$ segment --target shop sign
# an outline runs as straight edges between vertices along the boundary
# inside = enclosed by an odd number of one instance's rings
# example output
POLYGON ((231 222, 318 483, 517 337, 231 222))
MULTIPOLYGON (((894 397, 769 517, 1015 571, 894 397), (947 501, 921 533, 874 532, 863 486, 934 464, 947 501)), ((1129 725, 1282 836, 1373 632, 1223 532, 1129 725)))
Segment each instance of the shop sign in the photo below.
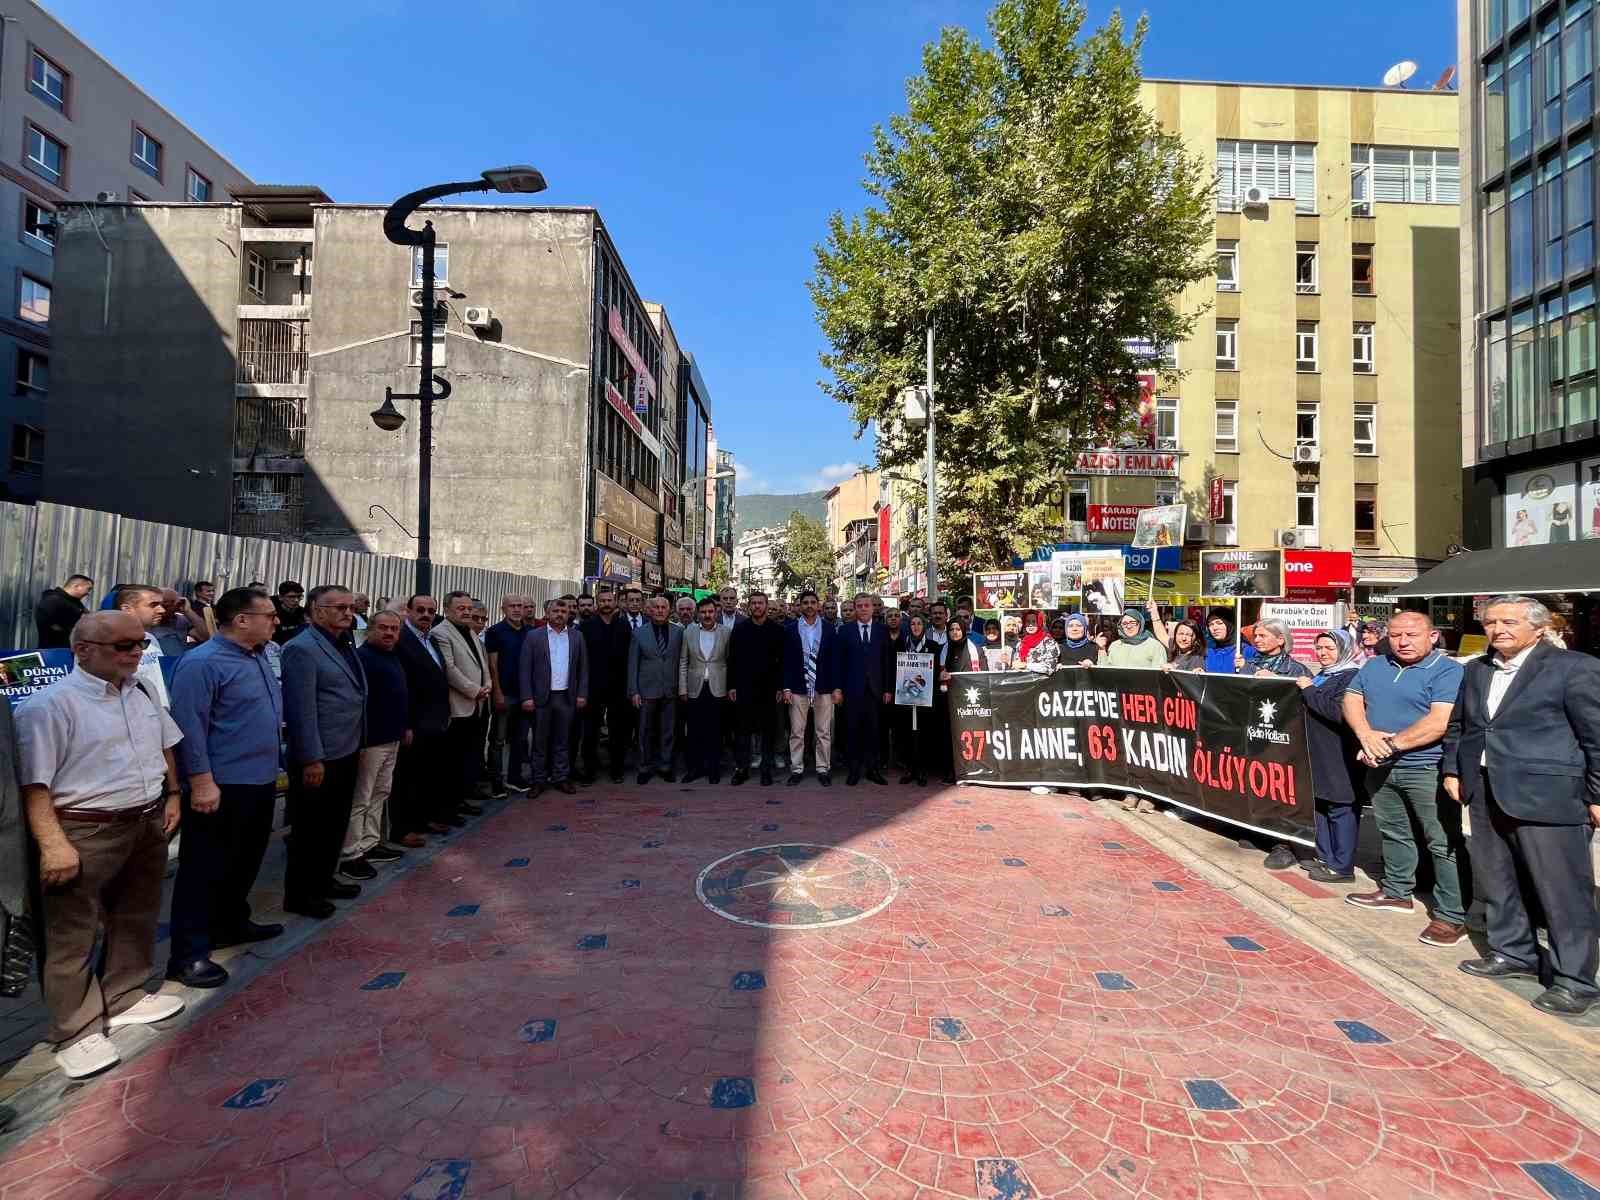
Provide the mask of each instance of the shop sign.
POLYGON ((622 317, 618 309, 614 306, 609 309, 608 324, 608 331, 623 353, 632 367, 636 375, 644 381, 644 386, 649 396, 654 396, 656 391, 652 371, 644 358, 635 347, 626 333, 622 317))
POLYGON ((1213 478, 1210 484, 1209 507, 1209 519, 1213 521, 1222 521, 1225 514, 1225 503, 1224 480, 1219 476, 1213 478))
POLYGON ((643 582, 647 585, 657 587, 662 586, 662 571, 660 566, 647 562, 643 564, 642 571, 643 582))
POLYGON ((681 545, 683 541, 681 521, 675 516, 668 515, 664 517, 664 539, 668 544, 676 543, 681 545))
POLYGON ((629 491, 596 470, 595 475, 595 506, 597 517, 605 519, 609 532, 630 534, 646 545, 654 545, 656 541, 655 512, 629 491))
POLYGON ((649 432, 614 384, 607 380, 604 384, 604 390, 607 401, 622 417, 629 427, 643 442, 653 456, 660 457, 661 447, 659 440, 649 432))
POLYGON ((1135 532, 1138 516, 1142 509, 1149 506, 1118 504, 1088 504, 1086 527, 1088 533, 1110 533, 1131 534, 1135 532))
POLYGON ((634 581, 639 577, 633 566, 634 560, 625 555, 597 546, 595 550, 597 556, 596 575, 602 579, 634 581))
POLYGON ((1302 590, 1330 590, 1347 589, 1354 586, 1353 555, 1347 551, 1322 551, 1284 550, 1283 555, 1283 583, 1289 594, 1302 590))
POLYGON ((1080 475, 1177 477, 1179 454, 1175 452, 1102 448, 1080 451, 1076 456, 1070 473, 1080 475))
POLYGON ((1319 666, 1313 649, 1318 634, 1343 626, 1344 618, 1341 604, 1322 604, 1270 602, 1262 605, 1260 619, 1279 619, 1287 624, 1292 634, 1291 653, 1294 658, 1308 665, 1319 666))

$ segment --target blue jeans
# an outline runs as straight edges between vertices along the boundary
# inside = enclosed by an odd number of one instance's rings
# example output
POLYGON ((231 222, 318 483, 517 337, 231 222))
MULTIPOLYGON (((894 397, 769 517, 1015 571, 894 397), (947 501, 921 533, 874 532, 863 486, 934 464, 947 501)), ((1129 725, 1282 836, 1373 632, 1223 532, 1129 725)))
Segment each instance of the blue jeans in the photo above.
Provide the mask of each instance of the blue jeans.
POLYGON ((1319 799, 1315 801, 1316 843, 1318 855, 1329 869, 1339 874, 1349 874, 1353 871, 1359 834, 1359 811, 1355 804, 1329 802, 1319 799))
POLYGON ((1372 807, 1382 838, 1383 869, 1382 892, 1396 899, 1412 899, 1420 855, 1412 820, 1422 832, 1434 869, 1434 918, 1457 924, 1465 924, 1465 905, 1461 880, 1470 877, 1465 841, 1462 832, 1461 806, 1443 794, 1437 765, 1401 766, 1368 770, 1368 782, 1372 807))

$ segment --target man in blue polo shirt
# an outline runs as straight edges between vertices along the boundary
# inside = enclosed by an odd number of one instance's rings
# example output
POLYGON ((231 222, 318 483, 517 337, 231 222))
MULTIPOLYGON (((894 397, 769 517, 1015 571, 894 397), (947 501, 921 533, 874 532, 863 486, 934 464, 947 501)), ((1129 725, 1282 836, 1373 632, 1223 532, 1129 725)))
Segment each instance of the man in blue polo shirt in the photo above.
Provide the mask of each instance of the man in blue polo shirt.
POLYGON ((493 713, 488 748, 491 795, 495 798, 506 797, 508 777, 511 787, 520 792, 528 791, 528 768, 532 723, 521 707, 520 666, 523 642, 531 630, 525 619, 529 608, 529 597, 514 594, 504 597, 501 606, 504 619, 488 628, 484 640, 491 672, 493 713), (508 766, 504 749, 510 745, 508 766))
POLYGON ((1454 946, 1467 936, 1462 880, 1469 877, 1460 806, 1443 795, 1439 773, 1442 743, 1463 677, 1463 668, 1437 648, 1438 635, 1425 612, 1398 612, 1388 625, 1389 653, 1368 660, 1350 685, 1343 700, 1344 718, 1361 743, 1360 760, 1368 768, 1367 785, 1382 838, 1383 878, 1378 891, 1346 895, 1347 903, 1374 911, 1412 913, 1419 852, 1413 832, 1413 819, 1424 834, 1434 870, 1434 914, 1418 939, 1429 946, 1454 946))

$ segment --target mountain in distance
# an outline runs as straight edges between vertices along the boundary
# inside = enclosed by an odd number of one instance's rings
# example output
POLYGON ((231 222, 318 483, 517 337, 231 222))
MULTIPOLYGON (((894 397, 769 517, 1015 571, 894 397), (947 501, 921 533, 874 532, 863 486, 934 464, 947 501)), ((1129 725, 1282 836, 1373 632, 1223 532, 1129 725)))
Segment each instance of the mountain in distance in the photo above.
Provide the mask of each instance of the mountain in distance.
POLYGON ((786 524, 792 512, 797 511, 820 522, 824 521, 826 512, 825 491, 792 494, 737 494, 735 500, 735 539, 746 530, 786 524))

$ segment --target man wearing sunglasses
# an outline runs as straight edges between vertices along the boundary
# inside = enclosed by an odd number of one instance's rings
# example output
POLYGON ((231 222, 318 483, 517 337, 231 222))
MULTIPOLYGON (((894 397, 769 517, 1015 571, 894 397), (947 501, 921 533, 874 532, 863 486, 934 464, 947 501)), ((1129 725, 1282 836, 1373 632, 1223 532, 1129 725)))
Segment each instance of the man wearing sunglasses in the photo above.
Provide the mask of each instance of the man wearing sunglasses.
POLYGON ((140 619, 128 613, 104 610, 84 615, 71 630, 74 671, 25 701, 15 713, 21 781, 28 824, 38 848, 45 947, 42 982, 58 1064, 71 1078, 82 1078, 117 1064, 120 1055, 106 1034, 118 1026, 162 1021, 183 1009, 182 999, 164 994, 147 995, 143 987, 152 970, 168 839, 180 820, 177 772, 171 748, 182 739, 179 728, 135 676, 147 641, 140 619), (104 945, 97 967, 96 938, 104 930, 104 945))

